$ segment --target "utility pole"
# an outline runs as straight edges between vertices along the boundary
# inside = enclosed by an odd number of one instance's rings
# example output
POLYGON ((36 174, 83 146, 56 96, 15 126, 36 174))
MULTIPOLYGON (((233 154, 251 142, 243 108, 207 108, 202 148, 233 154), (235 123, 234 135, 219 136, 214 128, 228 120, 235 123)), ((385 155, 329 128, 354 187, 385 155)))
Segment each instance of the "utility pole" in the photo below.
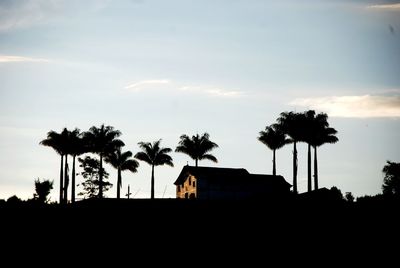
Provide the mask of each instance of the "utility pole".
POLYGON ((130 191, 130 186, 128 183, 128 193, 126 195, 128 199, 130 199, 130 195, 132 195, 132 193, 130 191))

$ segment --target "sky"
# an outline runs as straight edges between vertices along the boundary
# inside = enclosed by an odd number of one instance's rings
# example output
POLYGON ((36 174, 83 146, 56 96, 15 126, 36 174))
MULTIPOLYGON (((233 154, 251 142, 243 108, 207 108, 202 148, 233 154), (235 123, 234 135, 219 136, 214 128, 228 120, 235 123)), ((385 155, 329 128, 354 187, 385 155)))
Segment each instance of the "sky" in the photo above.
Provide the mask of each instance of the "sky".
MULTIPOLYGON (((257 140, 258 133, 276 120, 281 112, 313 110, 328 113, 330 126, 338 131, 339 143, 321 146, 318 151, 320 187, 338 187, 343 193, 352 192, 355 197, 380 193, 383 180, 382 169, 387 160, 400 163, 400 1, 344 0, 263 1, 259 0, 205 0, 200 1, 122 0, 118 1, 98 0, 79 1, 75 0, 0 0, 0 199, 6 199, 14 194, 23 199, 32 198, 35 178, 54 180, 54 189, 51 193, 51 200, 58 200, 59 156, 50 148, 39 145, 49 130, 61 131, 64 127, 86 131, 92 126, 111 125, 122 132, 121 138, 127 145, 122 149, 139 152, 138 141, 151 142, 162 138, 162 146, 175 149, 182 134, 192 135, 207 132, 220 147, 213 152, 219 162, 200 161, 201 166, 245 168, 251 173, 272 174, 272 152, 257 140)), ((187 155, 172 152, 175 167, 160 166, 155 169, 155 197, 174 198, 175 194, 174 182, 185 164, 195 164, 187 155)), ((149 198, 151 168, 142 161, 137 173, 123 172, 122 196, 126 194, 129 184, 134 198, 149 198)), ((292 183, 292 146, 288 145, 277 152, 277 173, 292 183)), ((299 192, 307 191, 307 146, 299 144, 299 192)), ((110 182, 116 184, 116 171, 106 163, 106 169, 110 174, 110 182)), ((115 186, 105 195, 116 197, 115 186)), ((83 177, 76 177, 79 184, 83 177)))

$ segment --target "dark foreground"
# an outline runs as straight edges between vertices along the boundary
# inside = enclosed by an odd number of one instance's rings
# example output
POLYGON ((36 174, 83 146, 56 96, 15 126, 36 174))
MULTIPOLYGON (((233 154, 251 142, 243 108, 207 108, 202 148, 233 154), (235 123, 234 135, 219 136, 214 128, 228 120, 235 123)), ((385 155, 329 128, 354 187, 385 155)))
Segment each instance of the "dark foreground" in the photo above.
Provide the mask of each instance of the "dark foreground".
POLYGON ((88 266, 112 260, 112 267, 127 260, 131 263, 144 261, 149 266, 154 266, 161 261, 164 266, 195 262, 199 266, 214 267, 218 263, 224 267, 241 263, 239 266, 258 266, 273 261, 282 261, 276 266, 286 266, 292 263, 319 264, 321 258, 326 263, 341 265, 346 264, 366 264, 371 259, 379 259, 381 265, 392 260, 391 250, 398 248, 400 221, 398 216, 400 205, 396 202, 347 203, 318 200, 254 201, 208 201, 167 199, 145 200, 127 200, 106 199, 102 200, 88 200, 68 205, 28 206, 0 207, 1 225, 3 247, 21 252, 34 252, 35 260, 43 255, 54 256, 63 262, 80 259, 88 266), (395 247, 390 245, 395 240, 395 247))

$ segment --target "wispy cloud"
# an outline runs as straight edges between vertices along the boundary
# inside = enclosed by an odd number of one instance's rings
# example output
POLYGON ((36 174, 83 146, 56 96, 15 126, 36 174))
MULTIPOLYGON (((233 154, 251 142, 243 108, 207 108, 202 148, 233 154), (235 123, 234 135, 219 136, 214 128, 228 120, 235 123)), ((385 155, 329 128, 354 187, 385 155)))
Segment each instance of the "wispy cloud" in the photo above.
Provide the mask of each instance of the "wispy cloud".
POLYGON ((35 58, 18 56, 2 55, 0 55, 0 63, 4 63, 21 62, 48 62, 51 60, 40 58, 35 58))
POLYGON ((378 95, 346 96, 334 96, 328 97, 306 98, 302 98, 296 99, 289 103, 290 105, 306 107, 327 112, 330 116, 341 117, 367 118, 372 117, 400 117, 400 94, 390 96, 378 95))
POLYGON ((139 90, 143 88, 145 86, 154 85, 167 84, 171 83, 169 82, 171 81, 164 79, 160 80, 145 80, 133 83, 126 86, 125 89, 139 90))
POLYGON ((62 2, 58 0, 49 1, 43 0, 27 0, 23 1, 0 1, 0 31, 4 31, 21 28, 25 28, 42 23, 49 19, 55 12, 59 11, 62 2))
POLYGON ((395 10, 400 11, 400 3, 393 3, 391 4, 381 4, 369 5, 368 4, 367 9, 384 10, 395 10))
POLYGON ((229 90, 218 87, 202 86, 184 86, 179 88, 179 89, 183 91, 201 93, 213 96, 220 97, 240 97, 244 95, 244 92, 235 90, 229 90))
POLYGON ((69 20, 73 17, 79 16, 83 13, 100 11, 106 8, 111 2, 111 0, 88 0, 84 1, 76 0, 10 0, 0 0, 0 32, 11 31, 17 29, 34 27, 34 26, 46 24, 51 22, 65 19, 69 20))
POLYGON ((230 98, 241 97, 245 95, 244 92, 236 90, 229 90, 219 87, 212 86, 208 86, 200 85, 202 86, 183 85, 180 83, 165 79, 156 79, 152 80, 143 80, 138 82, 132 83, 124 87, 124 88, 134 92, 137 92, 147 90, 155 90, 157 89, 177 94, 178 93, 201 94, 216 97, 221 97, 230 98))

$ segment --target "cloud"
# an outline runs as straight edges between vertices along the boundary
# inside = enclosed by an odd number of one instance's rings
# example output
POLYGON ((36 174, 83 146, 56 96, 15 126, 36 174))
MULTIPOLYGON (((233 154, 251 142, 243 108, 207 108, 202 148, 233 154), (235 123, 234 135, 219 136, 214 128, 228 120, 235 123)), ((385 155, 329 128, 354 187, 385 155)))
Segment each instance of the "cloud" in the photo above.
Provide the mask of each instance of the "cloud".
POLYGON ((61 11, 62 5, 62 1, 58 0, 49 1, 43 0, 31 0, 13 1, 7 0, 5 1, 0 1, 0 31, 4 31, 21 28, 25 28, 45 22, 49 18, 54 16, 61 11))
POLYGON ((181 89, 179 90, 190 92, 202 93, 205 94, 218 97, 240 97, 244 95, 245 94, 241 91, 232 90, 228 90, 221 88, 217 87, 201 86, 184 86, 179 88, 181 89))
POLYGON ((165 84, 169 84, 171 82, 168 80, 163 79, 161 80, 145 80, 130 84, 125 87, 125 89, 139 90, 143 89, 144 86, 155 85, 165 84))
POLYGON ((136 92, 144 90, 162 89, 168 91, 172 93, 182 93, 182 92, 194 94, 202 94, 217 97, 222 97, 231 98, 240 97, 244 95, 243 91, 231 90, 227 90, 220 87, 206 86, 184 86, 181 84, 165 79, 156 79, 154 80, 145 80, 133 83, 126 86, 123 88, 136 92))
POLYGON ((390 96, 380 95, 345 96, 317 97, 315 98, 302 98, 296 99, 290 102, 289 105, 300 106, 322 111, 327 112, 330 116, 339 117, 367 118, 374 117, 400 117, 400 94, 390 96))
POLYGON ((2 55, 0 55, 0 63, 4 63, 19 62, 49 62, 49 60, 48 59, 38 58, 34 58, 18 56, 2 55))
POLYGON ((381 10, 385 10, 400 11, 400 3, 392 3, 390 4, 381 4, 369 5, 368 4, 367 9, 381 10))
POLYGON ((87 0, 83 1, 79 0, 67 0, 69 1, 61 0, 0 0, 0 32, 33 27, 39 25, 46 24, 53 21, 62 19, 69 20, 83 14, 87 17, 87 13, 96 12, 103 10, 111 3, 111 0, 87 0))

